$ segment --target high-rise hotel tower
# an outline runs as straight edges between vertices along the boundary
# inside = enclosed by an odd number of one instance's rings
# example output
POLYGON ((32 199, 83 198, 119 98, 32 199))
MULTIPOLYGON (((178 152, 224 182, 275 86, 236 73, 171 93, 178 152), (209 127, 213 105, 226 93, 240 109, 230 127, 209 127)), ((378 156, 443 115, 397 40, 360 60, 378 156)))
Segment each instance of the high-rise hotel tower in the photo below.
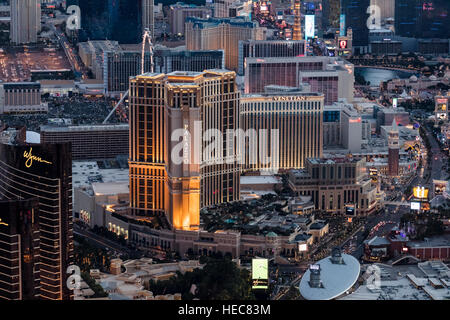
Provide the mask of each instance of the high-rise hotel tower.
MULTIPOLYGON (((73 260, 73 234, 72 211, 72 160, 70 143, 62 144, 0 144, 0 199, 8 200, 37 198, 39 203, 39 235, 40 259, 39 263, 40 275, 40 298, 51 300, 66 300, 73 299, 73 293, 67 288, 67 268, 73 260)), ((27 218, 33 220, 32 212, 27 218)), ((24 256, 24 261, 32 258, 24 256)))
POLYGON ((39 218, 38 209, 39 203, 37 198, 23 200, 0 200, 0 300, 30 300, 39 299, 40 291, 40 271, 39 218))
POLYGON ((270 171, 275 172, 280 170, 305 168, 307 158, 321 158, 323 151, 323 117, 324 95, 316 93, 302 93, 296 88, 277 86, 266 86, 272 92, 245 95, 241 96, 240 109, 240 121, 243 131, 255 130, 254 139, 247 141, 244 149, 247 150, 243 167, 244 171, 270 171), (271 140, 277 138, 271 133, 278 129, 278 142, 262 143, 260 134, 261 130, 266 130, 271 140), (258 157, 251 159, 252 150, 258 157), (272 161, 263 161, 269 157, 272 161), (275 146, 278 150, 272 150, 275 146))
POLYGON ((225 152, 224 143, 220 143, 211 136, 212 132, 224 132, 239 128, 239 93, 234 72, 214 69, 201 72, 146 73, 130 79, 130 204, 135 215, 148 216, 165 214, 171 226, 176 229, 193 230, 198 229, 200 208, 224 202, 239 200, 239 187, 240 166, 235 160, 236 152, 225 152), (215 158, 205 157, 203 150, 208 150, 208 146, 215 141, 215 158))
POLYGON ((41 28, 41 0, 11 0, 11 17, 10 34, 11 42, 17 45, 37 42, 37 35, 41 28))

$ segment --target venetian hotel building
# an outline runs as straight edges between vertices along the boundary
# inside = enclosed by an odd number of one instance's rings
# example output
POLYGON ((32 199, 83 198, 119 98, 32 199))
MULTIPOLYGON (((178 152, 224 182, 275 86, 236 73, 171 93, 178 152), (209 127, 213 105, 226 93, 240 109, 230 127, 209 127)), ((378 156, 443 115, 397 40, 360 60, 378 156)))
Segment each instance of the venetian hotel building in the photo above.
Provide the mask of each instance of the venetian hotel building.
POLYGON ((249 151, 245 155, 244 170, 251 171, 269 170, 270 171, 303 168, 307 158, 322 158, 323 146, 323 112, 324 98, 323 94, 297 92, 295 88, 271 86, 271 90, 279 88, 279 92, 271 93, 242 95, 240 106, 241 125, 244 131, 256 130, 258 143, 246 141, 245 150, 252 150, 250 143, 256 148, 258 157, 252 160, 249 151), (278 129, 279 142, 275 144, 268 138, 272 139, 271 132, 278 129), (261 144, 260 130, 267 130, 267 144, 261 144), (261 153, 273 158, 265 164, 260 158, 261 153), (274 153, 270 146, 278 145, 279 155, 274 157, 274 153))
MULTIPOLYGON (((135 215, 148 216, 165 214, 171 226, 176 229, 193 230, 198 229, 200 208, 224 202, 239 200, 239 184, 240 166, 236 161, 229 163, 225 161, 219 162, 201 158, 176 164, 171 158, 172 150, 180 141, 171 142, 172 133, 177 129, 182 129, 192 135, 191 141, 198 141, 210 129, 217 129, 222 132, 239 128, 239 95, 234 72, 214 69, 201 72, 148 73, 134 77, 130 81, 130 204, 135 215), (201 122, 201 131, 196 131, 194 127, 195 122, 201 122)), ((194 151, 196 142, 185 145, 194 151)), ((190 152, 191 157, 202 153, 190 152)), ((201 151, 209 142, 203 142, 201 151)))
POLYGON ((30 144, 26 145, 0 144, 0 199, 8 200, 37 198, 39 203, 39 237, 40 259, 39 263, 40 275, 40 298, 51 300, 66 300, 73 299, 73 292, 69 291, 66 284, 68 276, 67 269, 73 260, 72 192, 72 168, 71 145, 67 144, 30 144))

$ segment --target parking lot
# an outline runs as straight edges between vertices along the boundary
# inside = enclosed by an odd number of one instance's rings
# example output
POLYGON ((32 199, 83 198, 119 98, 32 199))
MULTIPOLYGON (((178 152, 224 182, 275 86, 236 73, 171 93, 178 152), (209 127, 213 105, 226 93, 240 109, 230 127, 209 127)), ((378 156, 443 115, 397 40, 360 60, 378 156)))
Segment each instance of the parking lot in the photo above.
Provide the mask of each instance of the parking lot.
MULTIPOLYGON (((49 108, 48 114, 26 114, 12 115, 6 114, 0 115, 0 121, 3 121, 11 126, 26 126, 28 130, 39 132, 40 125, 47 124, 49 118, 71 118, 74 125, 89 124, 101 124, 112 109, 114 105, 114 101, 107 99, 98 99, 94 100, 81 97, 73 97, 71 98, 57 98, 48 100, 49 108)), ((115 113, 107 123, 118 123, 119 121, 115 113)))
POLYGON ((0 80, 4 82, 11 82, 30 81, 31 77, 31 70, 48 70, 71 69, 70 64, 62 50, 51 48, 29 48, 25 46, 25 47, 17 49, 8 48, 7 50, 0 50, 0 80))

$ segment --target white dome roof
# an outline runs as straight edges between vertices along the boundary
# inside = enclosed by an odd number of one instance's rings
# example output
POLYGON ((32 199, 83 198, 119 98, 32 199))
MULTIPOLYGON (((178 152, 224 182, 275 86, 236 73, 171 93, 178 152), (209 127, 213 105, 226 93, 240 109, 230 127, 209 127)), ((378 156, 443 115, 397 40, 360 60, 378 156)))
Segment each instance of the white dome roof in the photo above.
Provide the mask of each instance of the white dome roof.
POLYGON ((410 77, 409 80, 414 82, 418 81, 418 78, 414 75, 410 77))
POLYGON ((438 78, 434 75, 432 75, 428 78, 432 81, 436 81, 437 79, 438 78))
POLYGON ((330 300, 339 296, 351 288, 356 282, 360 274, 360 265, 358 260, 352 256, 347 254, 342 254, 344 264, 334 264, 331 260, 331 255, 315 263, 316 265, 320 265, 320 279, 323 285, 322 288, 311 287, 309 283, 311 272, 310 268, 306 271, 301 280, 299 287, 301 295, 308 300, 330 300))

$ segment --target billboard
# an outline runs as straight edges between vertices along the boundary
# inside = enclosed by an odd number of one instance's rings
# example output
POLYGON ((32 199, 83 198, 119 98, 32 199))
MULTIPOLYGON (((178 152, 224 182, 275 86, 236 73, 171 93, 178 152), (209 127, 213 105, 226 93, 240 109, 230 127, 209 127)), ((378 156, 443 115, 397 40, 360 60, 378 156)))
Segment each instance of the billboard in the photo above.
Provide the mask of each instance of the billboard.
POLYGON ((411 210, 420 210, 420 202, 411 202, 410 205, 411 210))
POLYGON ((268 289, 268 259, 252 259, 252 288, 255 289, 268 289))
POLYGON ((346 215, 353 216, 355 215, 355 206, 353 205, 346 205, 346 215))
POLYGON ((346 40, 339 40, 339 48, 342 49, 347 49, 348 47, 348 41, 346 40))
POLYGON ((447 106, 448 102, 447 98, 437 98, 436 101, 436 107, 435 109, 436 113, 436 117, 440 120, 445 120, 447 117, 448 108, 447 106))
POLYGON ((303 243, 304 244, 299 244, 299 252, 303 252, 307 251, 307 244, 303 243))
POLYGON ((292 29, 288 28, 286 28, 285 30, 284 28, 285 38, 288 39, 292 39, 292 29))
POLYGON ((315 15, 306 15, 305 18, 305 40, 307 40, 309 38, 314 38, 315 36, 315 15))
POLYGON ((413 194, 415 198, 420 199, 428 199, 428 195, 429 189, 424 187, 423 187, 418 186, 413 188, 413 194))
POLYGON ((393 98, 393 108, 397 108, 398 104, 398 98, 393 98))
POLYGON ((346 18, 345 14, 341 14, 340 17, 340 34, 341 36, 345 36, 346 34, 346 27, 345 22, 346 18))
POLYGON ((371 179, 373 182, 377 182, 378 180, 378 170, 375 168, 369 168, 369 175, 371 179))

